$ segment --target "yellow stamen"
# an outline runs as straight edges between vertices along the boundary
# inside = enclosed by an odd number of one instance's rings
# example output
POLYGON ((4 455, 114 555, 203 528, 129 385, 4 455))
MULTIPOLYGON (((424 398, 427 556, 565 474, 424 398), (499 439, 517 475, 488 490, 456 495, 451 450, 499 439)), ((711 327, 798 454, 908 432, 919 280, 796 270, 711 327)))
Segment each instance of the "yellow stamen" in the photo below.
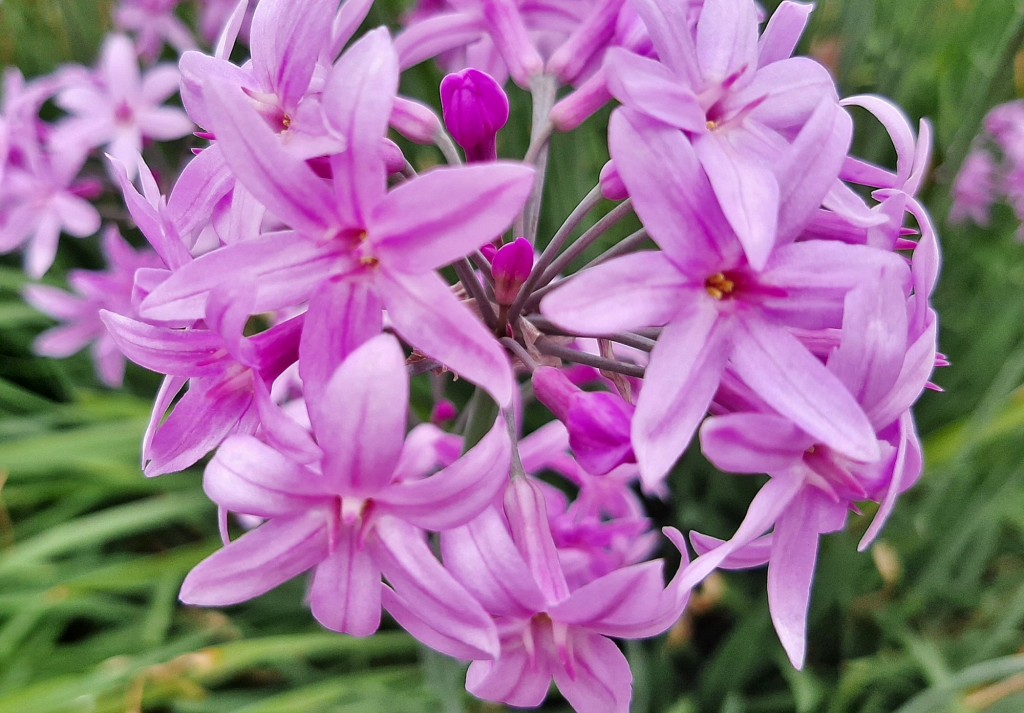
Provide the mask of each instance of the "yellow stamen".
POLYGON ((732 294, 735 289, 735 282, 729 279, 722 273, 718 273, 708 278, 705 285, 705 288, 708 294, 717 300, 721 300, 732 294))

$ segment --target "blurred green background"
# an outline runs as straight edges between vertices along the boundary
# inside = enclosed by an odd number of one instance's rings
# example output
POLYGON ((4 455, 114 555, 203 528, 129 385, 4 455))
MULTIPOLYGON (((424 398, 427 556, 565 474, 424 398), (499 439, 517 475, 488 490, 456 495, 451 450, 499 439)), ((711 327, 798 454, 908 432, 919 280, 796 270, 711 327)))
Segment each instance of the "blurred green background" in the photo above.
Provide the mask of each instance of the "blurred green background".
MULTIPOLYGON (((1015 222, 1004 209, 989 230, 948 226, 949 186, 985 114, 993 105, 1024 94, 1024 2, 1016 0, 821 0, 803 49, 830 65, 845 95, 872 91, 896 99, 913 118, 928 117, 937 129, 934 170, 924 197, 940 227, 946 261, 936 301, 943 325, 940 347, 954 364, 934 377, 947 391, 926 394, 916 411, 928 454, 925 477, 904 499, 872 553, 857 555, 855 546, 870 517, 854 519, 849 533, 825 540, 813 596, 808 666, 802 673, 790 669, 768 618, 763 572, 733 573, 712 579, 683 621, 665 638, 627 645, 635 678, 635 713, 1019 713, 1024 710, 1024 462, 1019 445, 1024 430, 1024 246, 1014 240, 1015 222)), ((55 363, 32 357, 29 344, 48 322, 20 301, 23 278, 16 257, 0 260, 0 713, 256 713, 501 711, 463 695, 460 668, 427 653, 395 629, 362 642, 320 631, 302 604, 304 584, 297 580, 249 604, 221 612, 181 608, 175 600, 180 581, 194 564, 218 546, 214 511, 201 492, 199 470, 149 481, 139 473, 138 451, 155 379, 131 370, 128 389, 114 394, 97 386, 86 356, 55 363)), ((66 61, 92 62, 109 17, 109 0, 7 0, 0 5, 0 63, 37 76, 66 61)), ((722 535, 733 531, 749 501, 751 482, 715 475, 694 455, 675 473, 673 501, 654 510, 659 521, 722 535)), ((556 138, 542 236, 588 191, 605 157, 601 116, 576 135, 556 138)), ((884 135, 868 117, 858 114, 858 152, 875 160, 892 160, 884 135)), ((74 240, 46 281, 60 285, 67 266, 98 266, 95 246, 74 240)), ((426 99, 439 74, 423 67, 407 75, 403 89, 426 99)), ((389 2, 374 9, 374 22, 394 22, 398 7, 389 2)), ((508 136, 507 156, 522 150, 523 137, 508 136)), ((566 710, 554 695, 546 710, 566 710)), ((529 111, 522 97, 515 97, 518 112, 529 111)))

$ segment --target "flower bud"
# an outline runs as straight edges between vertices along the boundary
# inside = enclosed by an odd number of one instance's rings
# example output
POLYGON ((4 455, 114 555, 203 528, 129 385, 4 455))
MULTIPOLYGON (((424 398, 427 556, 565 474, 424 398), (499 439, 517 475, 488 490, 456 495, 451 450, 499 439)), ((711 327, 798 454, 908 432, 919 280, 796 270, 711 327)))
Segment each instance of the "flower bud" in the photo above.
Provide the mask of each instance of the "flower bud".
POLYGON ((400 134, 411 141, 425 145, 432 144, 442 129, 440 120, 432 109, 419 102, 399 96, 395 100, 390 119, 390 125, 400 134))
POLYGON ((554 416, 564 423, 568 418, 570 404, 573 396, 580 393, 580 389, 575 385, 557 368, 546 366, 540 366, 533 372, 532 382, 536 398, 551 411, 554 416))
POLYGON ((442 399, 436 403, 432 411, 430 422, 439 426, 453 421, 458 415, 458 411, 455 405, 450 401, 446 399, 442 399))
POLYGON ((460 72, 447 75, 441 83, 441 97, 445 124, 455 140, 465 151, 470 162, 496 159, 496 135, 508 122, 509 112, 508 98, 498 83, 486 73, 473 69, 467 69, 460 72))
POLYGON ((495 283, 494 287, 496 300, 501 305, 511 305, 515 300, 521 288, 529 276, 533 266, 534 254, 532 245, 524 238, 520 237, 511 243, 504 245, 494 253, 492 260, 492 273, 495 283))
POLYGON ((617 201, 625 200, 628 196, 628 192, 612 160, 605 164, 601 171, 599 180, 603 197, 608 200, 617 201))

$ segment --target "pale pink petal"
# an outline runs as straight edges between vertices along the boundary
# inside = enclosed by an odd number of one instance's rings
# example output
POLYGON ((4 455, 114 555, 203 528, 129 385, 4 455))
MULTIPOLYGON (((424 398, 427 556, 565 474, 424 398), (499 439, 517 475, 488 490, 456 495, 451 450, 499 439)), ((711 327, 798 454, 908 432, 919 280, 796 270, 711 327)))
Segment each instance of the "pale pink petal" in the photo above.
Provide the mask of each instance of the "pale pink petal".
POLYGON ((700 435, 702 452, 718 469, 731 473, 772 473, 799 463, 806 449, 813 445, 813 440, 787 419, 773 414, 757 413, 733 413, 708 419, 701 428, 700 435))
POLYGON ((152 371, 164 374, 184 376, 213 376, 222 374, 229 364, 222 337, 213 331, 192 329, 184 330, 153 326, 102 309, 99 314, 111 335, 123 353, 132 361, 152 371))
POLYGON ((320 53, 325 47, 329 38, 330 26, 328 19, 337 7, 337 0, 260 0, 252 18, 250 41, 253 71, 266 89, 272 89, 281 99, 283 107, 287 110, 295 107, 306 92, 320 53))
MULTIPOLYGON (((755 569, 765 566, 770 559, 773 536, 769 534, 752 541, 726 557, 717 566, 722 569, 735 570, 755 569)), ((723 540, 693 531, 690 535, 690 540, 697 555, 702 556, 725 544, 723 540)))
POLYGON ((552 535, 543 492, 536 482, 523 477, 517 477, 512 479, 505 492, 504 507, 513 541, 527 564, 534 580, 549 603, 556 603, 569 597, 569 589, 552 535))
POLYGON ((554 679, 560 692, 575 710, 608 713, 629 713, 632 690, 632 676, 628 662, 614 642, 602 636, 581 630, 572 634, 571 668, 556 664, 553 668, 554 679))
POLYGON ((807 616, 813 576, 817 557, 819 534, 813 500, 808 492, 792 501, 784 514, 777 520, 772 546, 772 554, 768 569, 768 597, 772 620, 780 640, 791 662, 796 669, 801 670, 805 661, 807 616))
POLYGON ((520 639, 503 642, 500 657, 493 661, 474 661, 469 668, 466 679, 466 688, 473 695, 484 700, 503 702, 513 706, 528 708, 535 708, 541 705, 548 693, 552 678, 548 657, 527 651, 520 639))
POLYGON ((697 55, 702 74, 706 81, 719 83, 744 70, 752 73, 757 66, 758 21, 755 3, 750 0, 718 0, 703 5, 697 27, 696 40, 697 55))
POLYGON ((759 58, 758 62, 761 67, 791 57, 806 27, 814 7, 813 3, 795 2, 791 0, 784 0, 773 13, 760 37, 758 49, 759 58))
POLYGON ((691 89, 682 83, 664 64, 617 47, 612 47, 606 53, 604 66, 609 90, 613 96, 623 104, 666 124, 688 132, 705 132, 707 120, 705 112, 691 89))

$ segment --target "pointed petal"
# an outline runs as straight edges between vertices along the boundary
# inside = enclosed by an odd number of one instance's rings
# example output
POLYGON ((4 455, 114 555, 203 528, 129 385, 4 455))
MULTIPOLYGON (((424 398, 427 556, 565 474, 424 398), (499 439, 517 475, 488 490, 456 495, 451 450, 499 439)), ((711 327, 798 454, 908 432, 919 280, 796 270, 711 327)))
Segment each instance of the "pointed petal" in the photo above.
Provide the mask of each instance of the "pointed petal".
MULTIPOLYGON (((401 603, 425 626, 456 645, 439 650, 459 658, 479 659, 497 657, 500 647, 494 623, 476 600, 438 562, 418 530, 393 518, 381 518, 374 531, 373 551, 387 579, 401 603)), ((384 604, 389 605, 393 602, 389 597, 384 604)), ((432 639, 429 643, 435 645, 439 642, 432 639)))
POLYGON ((307 395, 307 404, 314 432, 324 453, 323 472, 337 491, 355 495, 374 495, 391 483, 405 436, 405 428, 409 399, 409 378, 404 357, 396 339, 383 333, 360 346, 337 369, 321 393, 307 395))
MULTIPOLYGON (((719 204, 741 243, 750 264, 757 271, 764 267, 775 243, 779 208, 779 183, 772 171, 757 159, 737 152, 729 143, 728 138, 717 131, 713 131, 695 140, 694 148, 709 179, 719 204)), ((724 127, 721 132, 742 131, 742 128, 724 127)))
POLYGON ((206 84, 205 96, 212 124, 209 128, 213 131, 226 161, 239 181, 276 216, 290 226, 312 237, 322 237, 339 227, 340 222, 332 193, 324 182, 301 160, 288 152, 266 122, 251 106, 251 102, 238 86, 212 80, 206 84))
POLYGON ((680 81, 664 64, 617 47, 611 47, 606 53, 604 66, 607 77, 608 89, 615 98, 625 105, 675 128, 696 133, 705 131, 707 120, 705 112, 691 89, 680 81))
POLYGON ((665 327, 652 353, 632 424, 632 439, 645 487, 657 487, 678 457, 687 447, 694 433, 705 415, 716 390, 730 350, 731 323, 719 317, 718 310, 702 298, 692 308, 665 327))
POLYGON ((759 40, 758 49, 759 58, 758 62, 761 67, 791 57, 806 27, 814 7, 813 3, 795 2, 791 0, 784 0, 773 13, 759 40))
POLYGON ((310 301, 301 337, 299 369, 304 386, 310 393, 320 393, 338 366, 356 349, 382 332, 382 306, 369 281, 334 277, 320 284, 310 301))
POLYGON ((632 676, 629 665, 624 655, 612 641, 602 636, 585 631, 572 633, 572 670, 566 670, 565 666, 554 665, 553 670, 554 678, 559 690, 576 711, 600 711, 604 713, 628 713, 632 694, 632 676))
POLYGON ((264 87, 272 88, 280 98, 286 111, 296 107, 308 88, 319 55, 329 39, 330 24, 324 20, 334 14, 339 0, 260 0, 252 17, 250 41, 253 71, 264 87))
POLYGON ((814 570, 816 562, 819 536, 816 516, 813 510, 813 499, 806 493, 793 501, 785 514, 776 524, 771 557, 768 568, 768 597, 772 620, 781 642, 791 662, 796 669, 801 670, 805 661, 807 616, 814 570))
POLYGON ((512 395, 513 375, 507 356, 480 320, 454 297, 449 287, 434 273, 414 275, 387 272, 382 269, 379 273, 378 291, 384 301, 394 328, 403 339, 424 354, 437 360, 460 376, 486 389, 500 405, 508 404, 512 395))
POLYGON ((358 528, 352 525, 343 525, 333 536, 331 553, 317 566, 309 596, 311 612, 320 624, 331 630, 359 637, 370 636, 378 630, 381 617, 381 596, 383 588, 380 569, 368 549, 362 544, 358 528))
POLYGON ((274 449, 251 436, 237 435, 225 440, 205 470, 203 484, 204 491, 215 503, 229 511, 267 518, 299 513, 330 503, 330 496, 323 476, 286 458, 274 449))
POLYGON ((292 517, 272 519, 233 542, 203 561, 190 572, 183 583, 179 597, 186 604, 205 606, 226 606, 243 602, 261 595, 313 567, 327 556, 327 536, 324 512, 312 511, 292 517))
POLYGON ((421 480, 394 485, 376 498, 392 514, 421 528, 436 531, 446 530, 465 524, 494 502, 507 482, 511 458, 511 447, 504 419, 499 415, 493 427, 481 441, 456 462, 432 476, 421 480))
POLYGON ((328 129, 345 142, 346 149, 332 160, 335 192, 343 214, 352 225, 366 227, 374 209, 384 196, 386 185, 386 172, 379 146, 386 133, 398 86, 398 59, 385 27, 368 32, 344 54, 328 77, 322 98, 323 116, 328 129))
POLYGON ((672 320, 696 292, 687 285, 687 277, 661 252, 645 251, 613 259, 574 275, 541 301, 541 312, 559 326, 584 334, 594 335, 611 334, 621 331, 663 325, 672 320))
POLYGON ((669 0, 633 0, 631 4, 639 15, 647 29, 658 57, 676 74, 686 81, 689 86, 696 91, 702 90, 704 86, 689 18, 690 5, 669 0))
POLYGON ((731 364, 742 380, 774 409, 819 441, 858 461, 873 462, 879 458, 879 449, 875 432, 864 412, 843 384, 794 337, 784 329, 755 318, 738 320, 731 364))
POLYGON ((451 263, 500 235, 521 211, 533 187, 534 169, 524 165, 500 162, 471 166, 435 169, 401 185, 390 192, 374 213, 370 227, 370 234, 374 249, 387 264, 403 272, 415 273, 438 268, 451 263))
POLYGON ((506 703, 513 706, 531 708, 539 707, 547 696, 553 677, 546 656, 528 652, 520 639, 504 642, 499 657, 494 661, 474 661, 469 668, 466 679, 466 690, 480 699, 506 703))
POLYGON ((719 0, 704 4, 697 24, 696 49, 701 71, 706 81, 720 83, 740 71, 746 70, 752 73, 757 64, 758 20, 755 4, 749 0, 719 0))
MULTIPOLYGON (((773 535, 769 534, 752 541, 723 559, 718 565, 719 569, 738 570, 755 569, 765 566, 770 558, 773 535)), ((690 534, 690 540, 695 551, 701 556, 708 553, 725 544, 723 540, 693 531, 690 534)))
POLYGON ((100 310, 100 317, 121 351, 132 361, 151 371, 163 374, 185 376, 214 376, 222 374, 229 365, 230 359, 225 350, 223 338, 214 331, 195 329, 173 329, 149 325, 105 310, 100 310))
POLYGON ((553 603, 563 600, 569 596, 569 589, 553 538, 543 493, 536 483, 526 478, 516 476, 510 483, 504 496, 504 509, 514 543, 526 562, 534 579, 548 602, 553 603))
POLYGON ((773 473, 799 463, 805 450, 814 444, 811 439, 787 419, 773 414, 751 413, 736 413, 710 418, 704 423, 700 433, 702 452, 718 469, 731 473, 773 473))
POLYGON ((517 549, 500 514, 494 509, 488 509, 467 525, 444 532, 441 537, 441 549, 445 566, 489 612, 496 616, 515 617, 529 617, 545 608, 545 599, 536 584, 524 559, 517 549))

